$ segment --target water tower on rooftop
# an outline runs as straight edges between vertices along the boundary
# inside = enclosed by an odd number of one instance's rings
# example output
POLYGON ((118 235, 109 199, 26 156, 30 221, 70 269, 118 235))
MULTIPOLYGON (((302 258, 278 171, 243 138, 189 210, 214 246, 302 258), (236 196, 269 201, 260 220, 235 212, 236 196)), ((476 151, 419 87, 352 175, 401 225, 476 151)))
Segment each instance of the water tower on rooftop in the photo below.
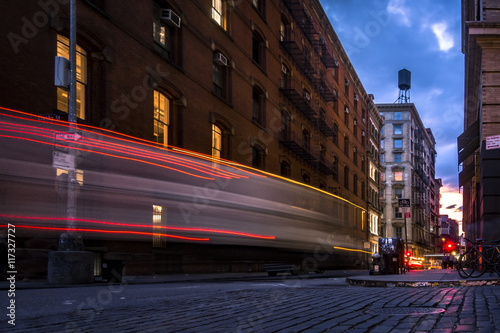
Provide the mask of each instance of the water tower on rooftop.
POLYGON ((402 103, 410 103, 410 99, 411 77, 411 73, 408 69, 403 69, 398 72, 398 78, 399 96, 397 102, 402 103))

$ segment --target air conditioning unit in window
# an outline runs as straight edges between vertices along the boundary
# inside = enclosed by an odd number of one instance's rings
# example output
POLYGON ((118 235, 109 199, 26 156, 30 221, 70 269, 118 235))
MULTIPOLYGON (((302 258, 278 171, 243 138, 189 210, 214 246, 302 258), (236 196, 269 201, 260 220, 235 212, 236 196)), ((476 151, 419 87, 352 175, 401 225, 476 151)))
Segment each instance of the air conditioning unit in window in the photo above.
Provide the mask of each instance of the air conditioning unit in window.
POLYGON ((305 92, 304 94, 304 98, 308 101, 310 101, 311 97, 309 93, 305 92))
POLYGON ((283 73, 286 74, 287 74, 287 68, 283 63, 281 68, 283 73))
POLYGON ((219 52, 215 54, 214 59, 216 63, 223 66, 227 66, 227 58, 221 53, 219 52))
POLYGON ((354 95, 354 99, 355 101, 359 101, 359 99, 358 95, 354 95))
POLYGON ((160 18, 168 24, 180 28, 181 20, 180 16, 178 15, 170 9, 162 9, 160 18))

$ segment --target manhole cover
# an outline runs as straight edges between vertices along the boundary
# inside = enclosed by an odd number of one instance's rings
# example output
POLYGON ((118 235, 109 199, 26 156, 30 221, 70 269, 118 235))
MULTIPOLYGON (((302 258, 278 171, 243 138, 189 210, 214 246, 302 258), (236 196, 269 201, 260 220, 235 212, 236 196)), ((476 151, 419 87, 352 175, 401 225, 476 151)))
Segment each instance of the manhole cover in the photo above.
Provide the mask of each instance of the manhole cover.
POLYGON ((438 308, 422 307, 395 307, 393 308, 387 308, 369 309, 364 312, 370 314, 376 314, 397 315, 415 315, 436 314, 441 313, 446 310, 438 308))

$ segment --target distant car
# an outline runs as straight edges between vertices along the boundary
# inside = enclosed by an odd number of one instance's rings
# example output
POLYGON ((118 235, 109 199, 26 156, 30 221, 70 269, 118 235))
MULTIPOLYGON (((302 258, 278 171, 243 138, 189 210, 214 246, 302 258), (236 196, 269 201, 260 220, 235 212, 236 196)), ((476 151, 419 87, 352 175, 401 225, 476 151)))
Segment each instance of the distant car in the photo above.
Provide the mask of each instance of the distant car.
POLYGON ((408 264, 408 268, 411 269, 422 269, 423 267, 422 261, 418 260, 409 260, 408 264))

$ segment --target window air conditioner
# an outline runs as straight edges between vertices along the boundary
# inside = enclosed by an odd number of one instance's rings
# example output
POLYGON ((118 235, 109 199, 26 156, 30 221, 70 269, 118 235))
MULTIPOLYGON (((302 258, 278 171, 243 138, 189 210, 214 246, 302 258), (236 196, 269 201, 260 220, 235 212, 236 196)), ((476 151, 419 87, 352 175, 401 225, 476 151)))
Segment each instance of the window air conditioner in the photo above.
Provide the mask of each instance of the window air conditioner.
POLYGON ((181 20, 180 16, 179 16, 174 12, 170 9, 162 9, 161 12, 161 16, 160 18, 168 24, 180 28, 181 20))
POLYGON ((359 101, 359 99, 358 95, 354 95, 354 99, 355 101, 359 101))
POLYGON ((349 109, 347 108, 345 108, 345 113, 349 113, 349 109))
POLYGON ((287 68, 283 63, 281 68, 283 73, 286 74, 287 74, 287 68))
POLYGON ((219 52, 220 53, 216 53, 214 61, 220 65, 227 66, 227 59, 223 54, 219 52))
POLYGON ((309 93, 305 92, 304 96, 306 100, 310 101, 311 97, 309 93))

